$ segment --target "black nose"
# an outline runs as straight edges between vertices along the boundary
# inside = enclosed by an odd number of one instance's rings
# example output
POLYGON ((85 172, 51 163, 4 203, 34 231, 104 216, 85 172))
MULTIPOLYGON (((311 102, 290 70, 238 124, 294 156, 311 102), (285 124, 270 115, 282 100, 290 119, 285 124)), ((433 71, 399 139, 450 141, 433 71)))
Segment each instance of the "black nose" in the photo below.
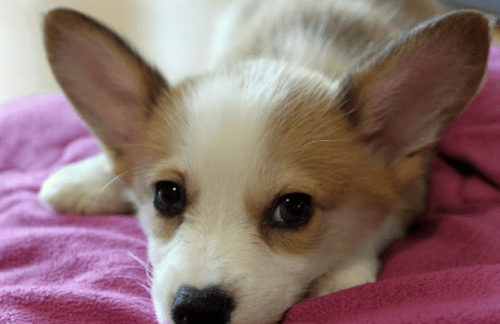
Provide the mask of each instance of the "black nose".
POLYGON ((184 287, 178 290, 174 298, 171 309, 171 314, 175 324, 192 324, 203 323, 224 324, 229 322, 231 312, 234 308, 234 300, 222 290, 214 286, 210 286, 200 290, 192 287, 184 287))

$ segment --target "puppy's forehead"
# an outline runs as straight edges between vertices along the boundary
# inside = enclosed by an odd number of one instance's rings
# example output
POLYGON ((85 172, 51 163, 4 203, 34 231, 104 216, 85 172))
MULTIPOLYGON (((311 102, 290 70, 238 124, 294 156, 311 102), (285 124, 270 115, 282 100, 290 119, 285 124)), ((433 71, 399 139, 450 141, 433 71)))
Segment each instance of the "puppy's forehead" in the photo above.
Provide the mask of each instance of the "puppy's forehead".
MULTIPOLYGON (((283 115, 292 116, 296 105, 295 100, 307 99, 312 102, 319 100, 315 96, 324 98, 328 95, 329 101, 334 98, 338 87, 336 83, 310 71, 287 67, 277 63, 266 61, 257 61, 210 74, 196 81, 183 101, 187 111, 187 125, 185 136, 185 161, 192 169, 193 176, 203 178, 209 174, 210 182, 214 182, 214 174, 219 179, 235 176, 240 183, 249 176, 255 175, 256 170, 271 157, 269 145, 280 145, 280 131, 276 130, 276 126, 289 127, 293 120, 283 122, 283 115)), ((310 105, 309 101, 303 105, 310 105)))

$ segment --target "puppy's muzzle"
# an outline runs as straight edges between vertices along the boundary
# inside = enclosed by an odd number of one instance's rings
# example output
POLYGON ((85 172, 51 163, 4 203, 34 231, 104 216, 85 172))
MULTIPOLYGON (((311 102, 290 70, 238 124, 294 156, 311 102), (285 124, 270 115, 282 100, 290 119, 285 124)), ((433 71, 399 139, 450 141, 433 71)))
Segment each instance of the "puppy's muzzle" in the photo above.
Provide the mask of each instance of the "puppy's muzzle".
POLYGON ((174 297, 171 309, 171 315, 175 324, 190 324, 205 323, 224 324, 229 322, 231 313, 234 308, 234 300, 226 292, 219 288, 214 286, 209 286, 200 290, 192 287, 184 287, 178 290, 174 297))

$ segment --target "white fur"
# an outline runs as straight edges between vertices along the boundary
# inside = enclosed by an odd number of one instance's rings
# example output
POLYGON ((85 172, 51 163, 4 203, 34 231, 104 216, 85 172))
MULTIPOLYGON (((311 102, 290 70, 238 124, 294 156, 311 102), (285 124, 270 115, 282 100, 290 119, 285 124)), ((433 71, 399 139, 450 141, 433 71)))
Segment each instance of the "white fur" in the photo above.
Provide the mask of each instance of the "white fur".
POLYGON ((104 154, 101 154, 94 157, 75 163, 65 166, 54 173, 43 183, 38 196, 40 201, 47 205, 61 212, 65 212, 79 214, 99 214, 116 213, 130 211, 132 205, 126 200, 131 198, 130 193, 125 184, 117 177, 112 174, 110 166, 104 154))

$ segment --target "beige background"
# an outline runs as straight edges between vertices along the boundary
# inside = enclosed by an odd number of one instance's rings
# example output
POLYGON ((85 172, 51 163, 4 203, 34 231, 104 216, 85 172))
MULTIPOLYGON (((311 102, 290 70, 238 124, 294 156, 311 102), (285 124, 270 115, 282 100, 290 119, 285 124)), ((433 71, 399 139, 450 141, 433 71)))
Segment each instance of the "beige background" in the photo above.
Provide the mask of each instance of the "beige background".
POLYGON ((100 20, 117 31, 139 49, 139 52, 161 69, 169 79, 176 79, 185 74, 194 73, 203 68, 206 59, 208 46, 215 16, 222 11, 228 0, 79 0, 0 0, 0 103, 10 98, 36 93, 60 91, 51 74, 43 50, 41 30, 43 13, 56 6, 65 6, 85 12, 100 20))

